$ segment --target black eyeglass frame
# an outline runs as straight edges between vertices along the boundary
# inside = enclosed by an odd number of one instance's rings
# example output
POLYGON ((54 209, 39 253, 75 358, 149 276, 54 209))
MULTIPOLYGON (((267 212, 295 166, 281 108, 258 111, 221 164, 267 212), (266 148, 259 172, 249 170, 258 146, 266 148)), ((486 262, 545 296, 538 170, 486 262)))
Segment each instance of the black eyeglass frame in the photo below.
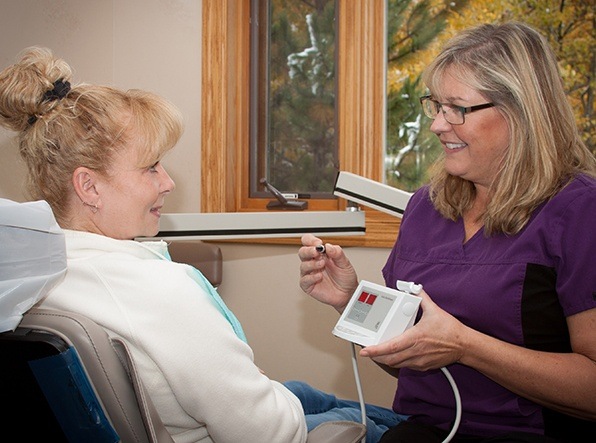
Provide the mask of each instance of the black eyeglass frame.
MULTIPOLYGON (((490 108, 496 105, 493 103, 487 103, 466 107, 456 105, 447 103, 441 103, 433 99, 431 95, 421 96, 419 100, 424 112, 425 108, 424 101, 430 101, 438 105, 440 110, 443 114, 447 122, 453 125, 460 125, 465 123, 465 115, 469 113, 484 109, 490 108), (453 123, 448 120, 444 111, 443 110, 443 105, 449 106, 449 107, 457 109, 461 112, 462 118, 462 123, 453 123)), ((430 118, 434 120, 438 112, 433 116, 429 116, 425 111, 425 115, 430 118)))

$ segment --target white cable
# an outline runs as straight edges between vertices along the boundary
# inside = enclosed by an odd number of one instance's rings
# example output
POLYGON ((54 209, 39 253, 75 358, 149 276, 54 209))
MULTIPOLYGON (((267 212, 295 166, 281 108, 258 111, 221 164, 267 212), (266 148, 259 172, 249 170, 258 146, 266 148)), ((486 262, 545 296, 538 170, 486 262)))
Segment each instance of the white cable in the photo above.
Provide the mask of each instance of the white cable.
MULTIPOLYGON (((362 423, 366 428, 366 410, 364 398, 359 373, 357 361, 356 350, 355 344, 351 342, 352 352, 352 359, 353 369, 358 395, 361 411, 361 419, 362 423)), ((366 439, 366 434, 361 441, 361 443, 365 443, 366 439)))
MULTIPOLYGON (((454 423, 450 432, 442 443, 449 443, 455 435, 458 429, 461 419, 462 410, 460 393, 454 379, 446 367, 442 367, 440 368, 446 377, 453 391, 456 405, 456 415, 454 423)), ((366 408, 359 373, 357 362, 356 349, 355 344, 351 342, 352 352, 352 359, 353 369, 357 390, 361 411, 361 421, 366 427, 366 408)), ((365 436, 360 442, 365 443, 365 436)))
POLYGON ((450 433, 448 435, 443 441, 442 443, 446 443, 450 442, 455 435, 459 426, 461 418, 462 411, 461 404, 461 398, 456 384, 452 376, 446 367, 440 367, 441 370, 447 378, 452 388, 454 394, 456 405, 456 417, 450 433))

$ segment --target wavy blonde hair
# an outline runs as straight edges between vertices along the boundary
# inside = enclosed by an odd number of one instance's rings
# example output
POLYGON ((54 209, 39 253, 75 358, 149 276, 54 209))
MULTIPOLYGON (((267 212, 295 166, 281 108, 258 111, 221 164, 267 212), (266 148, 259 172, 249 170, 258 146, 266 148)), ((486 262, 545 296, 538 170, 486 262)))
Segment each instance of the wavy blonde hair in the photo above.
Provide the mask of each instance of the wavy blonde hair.
POLYGON ((28 166, 28 190, 31 198, 47 200, 60 224, 67 215, 68 196, 73 192, 71 180, 74 170, 81 165, 106 174, 115 153, 127 146, 132 136, 139 145, 138 160, 140 167, 149 166, 163 157, 178 141, 183 131, 182 116, 172 104, 155 94, 139 90, 123 91, 112 87, 86 84, 73 85, 63 98, 52 100, 44 100, 44 94, 53 89, 56 82, 71 82, 72 70, 65 61, 55 57, 48 48, 31 47, 22 52, 17 63, 0 72, 0 123, 4 126, 18 132, 17 138, 21 155, 28 166))
MULTIPOLYGON (((558 69, 556 57, 548 42, 533 28, 518 22, 510 22, 500 25, 486 24, 464 31, 452 39, 424 72, 423 79, 431 93, 439 90, 441 81, 447 70, 460 82, 477 91, 494 104, 507 121, 510 129, 510 142, 497 175, 490 187, 490 201, 482 218, 487 236, 497 233, 516 234, 524 227, 537 206, 552 197, 575 176, 581 173, 596 177, 596 161, 581 139, 558 69)), ((472 204, 475 197, 474 183, 446 173, 443 155, 431 168, 430 191, 434 206, 445 217, 456 221, 472 204)))

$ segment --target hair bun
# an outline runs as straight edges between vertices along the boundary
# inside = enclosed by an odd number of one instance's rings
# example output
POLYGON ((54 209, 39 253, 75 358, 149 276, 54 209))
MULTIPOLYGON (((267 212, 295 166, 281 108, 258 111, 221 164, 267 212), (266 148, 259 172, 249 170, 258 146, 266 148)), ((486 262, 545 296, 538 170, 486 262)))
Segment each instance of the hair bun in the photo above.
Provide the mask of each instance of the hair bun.
POLYGON ((18 61, 0 72, 0 124, 15 131, 24 131, 40 117, 56 107, 55 101, 64 97, 70 90, 70 80, 72 73, 70 66, 63 60, 54 56, 50 49, 36 46, 24 49, 19 55, 18 61))

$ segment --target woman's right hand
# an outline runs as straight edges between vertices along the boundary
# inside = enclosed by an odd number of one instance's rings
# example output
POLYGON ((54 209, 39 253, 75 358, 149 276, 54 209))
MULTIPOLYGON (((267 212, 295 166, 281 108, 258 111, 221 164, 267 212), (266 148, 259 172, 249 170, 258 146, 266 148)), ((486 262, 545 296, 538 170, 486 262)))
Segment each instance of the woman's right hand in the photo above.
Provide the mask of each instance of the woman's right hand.
POLYGON ((316 251, 316 246, 323 244, 322 240, 310 234, 305 234, 301 240, 303 245, 300 249, 298 254, 301 261, 300 268, 300 286, 303 291, 319 301, 332 306, 341 313, 358 285, 357 274, 340 246, 327 243, 325 247, 325 252, 316 251))

